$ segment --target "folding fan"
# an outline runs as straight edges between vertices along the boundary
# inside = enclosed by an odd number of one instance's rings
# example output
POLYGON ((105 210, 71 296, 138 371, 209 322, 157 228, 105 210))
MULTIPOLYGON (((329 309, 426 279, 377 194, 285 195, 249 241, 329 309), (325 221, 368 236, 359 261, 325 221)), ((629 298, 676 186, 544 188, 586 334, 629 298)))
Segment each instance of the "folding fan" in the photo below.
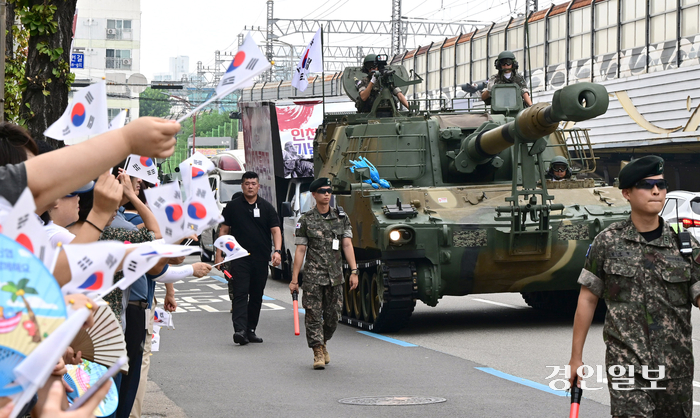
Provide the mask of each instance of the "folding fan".
MULTIPOLYGON (((127 355, 125 342, 122 328, 113 312, 109 306, 100 306, 94 316, 95 322, 93 326, 86 330, 80 330, 73 341, 70 345, 76 353, 82 351, 82 358, 109 368, 121 357, 127 355)), ((125 364, 120 370, 124 373, 128 373, 128 364, 125 364)))
POLYGON ((13 369, 20 363, 65 321, 67 314, 64 299, 57 282, 44 266, 42 262, 22 246, 9 238, 0 234, 0 396, 18 392, 13 383, 15 379, 13 369))
MULTIPOLYGON (((84 359, 79 365, 66 365, 67 372, 64 376, 64 379, 73 390, 73 392, 67 394, 70 405, 79 397, 83 395, 90 387, 95 385, 103 374, 107 373, 107 368, 99 364, 88 361, 84 359)), ((93 413, 97 417, 104 417, 110 415, 116 410, 118 403, 118 392, 113 380, 111 379, 112 383, 109 391, 105 397, 98 405, 93 413)))

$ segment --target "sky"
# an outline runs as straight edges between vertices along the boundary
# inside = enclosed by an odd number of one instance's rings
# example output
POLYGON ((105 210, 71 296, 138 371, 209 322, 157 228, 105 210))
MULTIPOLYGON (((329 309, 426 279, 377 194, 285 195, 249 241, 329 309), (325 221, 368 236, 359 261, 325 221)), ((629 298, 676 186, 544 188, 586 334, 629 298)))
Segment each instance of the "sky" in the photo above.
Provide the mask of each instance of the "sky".
MULTIPOLYGON (((237 35, 243 31, 245 26, 259 26, 264 30, 266 23, 266 0, 196 0, 141 0, 141 72, 151 81, 155 73, 169 71, 169 57, 180 55, 189 56, 190 71, 195 71, 197 61, 202 61, 204 66, 214 66, 214 50, 233 52, 237 50, 237 35)), ((431 0, 402 0, 402 15, 411 18, 419 18, 431 20, 457 21, 468 19, 488 22, 504 20, 512 12, 523 12, 525 0, 431 0)), ((363 20, 391 21, 391 0, 383 0, 372 3, 359 0, 307 0, 303 2, 292 0, 274 0, 274 18, 289 19, 363 20), (299 8, 300 3, 304 5, 304 9, 299 8)), ((389 36, 369 35, 336 35, 330 34, 330 43, 340 45, 364 45, 389 46, 389 36)), ((296 45, 305 45, 314 34, 282 37, 282 41, 296 45)), ((264 43, 264 34, 252 32, 258 45, 264 43)), ((409 43, 424 45, 431 41, 424 39, 409 39, 409 43)), ((551 1, 539 0, 540 8, 551 1)))

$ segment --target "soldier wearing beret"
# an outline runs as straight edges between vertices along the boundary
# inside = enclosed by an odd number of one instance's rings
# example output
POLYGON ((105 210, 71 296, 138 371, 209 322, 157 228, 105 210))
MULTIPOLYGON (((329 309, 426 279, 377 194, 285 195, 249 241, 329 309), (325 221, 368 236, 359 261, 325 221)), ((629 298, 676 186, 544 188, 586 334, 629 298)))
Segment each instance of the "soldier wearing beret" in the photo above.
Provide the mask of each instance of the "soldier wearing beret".
POLYGON ((578 279, 581 289, 574 321, 572 351, 570 363, 572 383, 582 362, 583 347, 599 298, 604 298, 608 308, 603 331, 606 348, 606 368, 611 401, 611 414, 616 417, 692 417, 692 382, 694 369, 692 349, 691 304, 697 305, 700 294, 700 270, 698 264, 700 247, 693 238, 691 254, 681 253, 679 237, 659 215, 665 201, 667 184, 663 177, 664 160, 656 156, 646 156, 630 162, 620 171, 619 184, 623 197, 630 202, 631 215, 628 220, 612 224, 596 236, 587 254, 585 265, 578 279))
POLYGON ((316 206, 302 216, 296 226, 295 239, 296 248, 292 278, 289 287, 292 293, 298 291, 298 277, 305 256, 302 304, 305 310, 305 323, 307 343, 314 353, 313 369, 323 369, 331 361, 326 346, 335 331, 340 317, 343 303, 342 286, 344 279, 342 271, 342 250, 351 269, 350 281, 351 289, 355 289, 358 284, 358 274, 352 242, 352 231, 349 219, 340 206, 334 210, 330 208, 332 190, 330 179, 323 177, 313 181, 309 188, 316 202, 316 206))

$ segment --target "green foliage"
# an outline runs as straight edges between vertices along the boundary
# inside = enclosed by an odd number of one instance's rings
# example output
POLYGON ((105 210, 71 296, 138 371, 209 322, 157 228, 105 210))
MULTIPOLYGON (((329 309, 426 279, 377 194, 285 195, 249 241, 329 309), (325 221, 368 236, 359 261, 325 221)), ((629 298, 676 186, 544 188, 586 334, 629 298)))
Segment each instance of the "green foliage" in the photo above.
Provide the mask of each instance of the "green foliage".
POLYGON ((58 28, 58 22, 53 18, 56 11, 56 6, 49 4, 34 5, 30 8, 26 7, 30 3, 26 0, 15 0, 14 2, 19 6, 25 6, 17 11, 17 15, 20 19, 23 26, 29 30, 30 36, 50 35, 56 32, 58 28))
POLYGON ((172 106, 168 99, 168 95, 158 90, 154 90, 149 87, 142 92, 139 97, 139 116, 144 116, 163 117, 168 115, 172 106))
MULTIPOLYGON (((196 124, 196 136, 204 136, 203 134, 223 125, 228 124, 231 120, 228 115, 228 113, 203 113, 197 115, 196 124)), ((177 137, 179 139, 186 139, 192 135, 193 121, 191 117, 181 123, 182 128, 177 137)))
POLYGON ((20 117, 20 108, 22 101, 22 93, 26 87, 25 68, 28 50, 29 31, 22 26, 12 26, 13 43, 15 51, 14 57, 6 56, 5 67, 5 83, 4 96, 5 100, 4 111, 6 121, 21 125, 25 125, 25 120, 20 117))

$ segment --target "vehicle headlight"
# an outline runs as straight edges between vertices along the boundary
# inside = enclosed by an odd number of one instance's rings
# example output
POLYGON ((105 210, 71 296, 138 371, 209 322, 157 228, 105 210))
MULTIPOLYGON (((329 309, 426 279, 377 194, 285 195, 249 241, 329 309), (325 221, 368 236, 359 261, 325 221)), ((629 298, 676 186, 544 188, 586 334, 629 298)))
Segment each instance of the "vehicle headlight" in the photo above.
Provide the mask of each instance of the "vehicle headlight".
POLYGON ((401 245, 409 243, 414 239, 414 233, 411 229, 403 227, 399 227, 394 229, 389 232, 389 240, 392 245, 401 245))

